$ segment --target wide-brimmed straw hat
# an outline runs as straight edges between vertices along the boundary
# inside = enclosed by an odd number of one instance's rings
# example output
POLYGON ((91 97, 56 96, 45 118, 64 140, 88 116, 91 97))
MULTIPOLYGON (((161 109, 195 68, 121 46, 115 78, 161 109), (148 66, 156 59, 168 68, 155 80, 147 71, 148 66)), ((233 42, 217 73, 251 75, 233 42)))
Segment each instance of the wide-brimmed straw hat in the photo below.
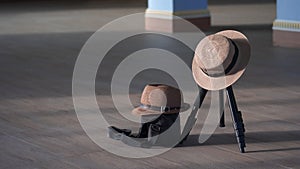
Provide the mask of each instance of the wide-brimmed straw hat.
POLYGON ((194 78, 197 84, 203 88, 210 90, 220 90, 226 88, 236 82, 241 76, 244 72, 249 61, 251 51, 249 42, 246 36, 241 33, 237 31, 231 30, 226 30, 206 37, 199 43, 196 49, 195 56, 193 60, 192 69, 194 78))
POLYGON ((148 84, 144 89, 141 98, 140 103, 141 101, 141 105, 133 110, 132 113, 136 115, 147 115, 168 114, 172 114, 181 112, 185 111, 189 108, 189 104, 183 102, 182 92, 177 88, 170 86, 162 84, 148 84))

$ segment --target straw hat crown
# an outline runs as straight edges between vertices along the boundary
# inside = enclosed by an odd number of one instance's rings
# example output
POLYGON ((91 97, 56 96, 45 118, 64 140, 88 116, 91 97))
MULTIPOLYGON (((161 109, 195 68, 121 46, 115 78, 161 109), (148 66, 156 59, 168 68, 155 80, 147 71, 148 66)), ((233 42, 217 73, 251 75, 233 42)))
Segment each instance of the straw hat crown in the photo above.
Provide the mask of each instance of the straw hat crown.
POLYGON ((250 55, 250 45, 248 40, 245 35, 237 31, 231 30, 227 30, 208 36, 201 40, 196 49, 195 56, 193 60, 192 70, 194 78, 198 85, 208 90, 220 90, 225 88, 231 85, 237 81, 241 76, 244 72, 249 61, 250 55))

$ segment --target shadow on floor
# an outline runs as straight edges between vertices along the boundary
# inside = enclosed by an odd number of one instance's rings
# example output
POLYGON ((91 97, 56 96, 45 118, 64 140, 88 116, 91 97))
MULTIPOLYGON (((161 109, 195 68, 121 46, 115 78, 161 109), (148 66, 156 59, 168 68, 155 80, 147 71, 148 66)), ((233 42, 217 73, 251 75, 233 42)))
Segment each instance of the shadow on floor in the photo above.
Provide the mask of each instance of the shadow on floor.
MULTIPOLYGON (((246 144, 249 143, 266 143, 281 142, 296 141, 300 141, 300 130, 294 130, 292 131, 268 131, 250 132, 245 134, 246 144)), ((190 135, 187 140, 183 143, 181 147, 199 146, 202 145, 220 145, 233 144, 237 144, 236 142, 236 138, 234 133, 226 133, 222 134, 213 134, 211 138, 205 142, 206 143, 200 144, 198 141, 199 135, 190 135)), ((299 149, 297 148, 287 148, 292 150, 295 149, 299 149)), ((273 150, 268 150, 271 151, 276 151, 275 149, 273 150)), ((282 149, 278 149, 279 152, 282 149)), ((284 150, 283 148, 282 151, 284 150)))

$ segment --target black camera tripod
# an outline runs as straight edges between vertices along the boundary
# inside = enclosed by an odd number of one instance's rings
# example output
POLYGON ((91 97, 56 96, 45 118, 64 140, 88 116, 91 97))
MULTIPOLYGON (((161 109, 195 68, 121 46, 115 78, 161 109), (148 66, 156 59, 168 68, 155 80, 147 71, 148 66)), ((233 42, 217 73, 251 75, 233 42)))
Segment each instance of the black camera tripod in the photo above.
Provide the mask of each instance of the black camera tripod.
MULTIPOLYGON (((226 88, 226 93, 228 98, 230 110, 231 110, 231 114, 234 128, 237 140, 241 154, 245 152, 246 143, 245 145, 245 137, 244 132, 245 134, 245 129, 243 121, 241 112, 238 109, 233 90, 232 86, 230 86, 226 88)), ((183 130, 181 143, 183 143, 187 138, 191 130, 195 124, 197 119, 197 113, 198 109, 200 109, 208 90, 204 89, 200 87, 199 93, 192 109, 192 111, 190 115, 187 120, 187 122, 183 130)), ((220 112, 221 114, 219 126, 221 127, 225 127, 224 109, 220 107, 220 112)), ((223 100, 224 96, 223 90, 219 91, 220 102, 220 106, 224 104, 223 100)))

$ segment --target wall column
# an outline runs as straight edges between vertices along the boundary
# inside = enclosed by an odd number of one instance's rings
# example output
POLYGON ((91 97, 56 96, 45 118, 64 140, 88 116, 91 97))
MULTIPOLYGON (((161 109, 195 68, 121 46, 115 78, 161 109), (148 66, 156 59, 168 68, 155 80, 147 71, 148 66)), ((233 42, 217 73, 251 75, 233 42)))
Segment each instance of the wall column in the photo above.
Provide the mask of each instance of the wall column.
POLYGON ((300 48, 300 0, 277 0, 277 17, 273 24, 273 42, 275 46, 292 47, 296 48, 300 48))
POLYGON ((210 14, 207 8, 207 0, 148 0, 148 8, 146 11, 146 30, 153 30, 169 32, 174 32, 182 30, 177 22, 175 22, 179 19, 175 19, 174 15, 185 19, 189 21, 201 29, 205 29, 209 28, 211 23, 210 18, 210 14))

